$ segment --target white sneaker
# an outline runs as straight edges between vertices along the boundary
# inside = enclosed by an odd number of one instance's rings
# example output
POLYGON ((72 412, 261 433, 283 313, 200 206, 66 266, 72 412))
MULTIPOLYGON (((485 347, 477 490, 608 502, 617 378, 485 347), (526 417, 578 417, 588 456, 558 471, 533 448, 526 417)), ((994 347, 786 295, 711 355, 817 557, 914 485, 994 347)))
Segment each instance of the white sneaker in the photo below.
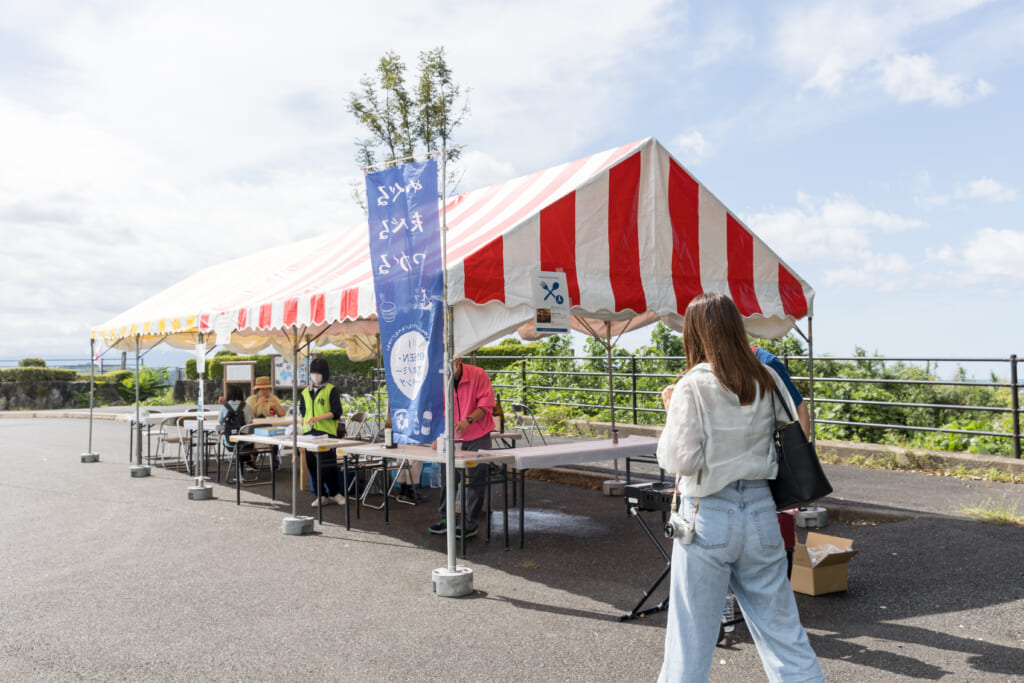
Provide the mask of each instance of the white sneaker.
POLYGON ((329 505, 332 501, 332 499, 326 496, 323 496, 318 499, 313 501, 311 505, 313 507, 317 507, 329 505))
POLYGON ((339 493, 333 496, 333 500, 339 505, 346 505, 346 500, 345 496, 339 493))

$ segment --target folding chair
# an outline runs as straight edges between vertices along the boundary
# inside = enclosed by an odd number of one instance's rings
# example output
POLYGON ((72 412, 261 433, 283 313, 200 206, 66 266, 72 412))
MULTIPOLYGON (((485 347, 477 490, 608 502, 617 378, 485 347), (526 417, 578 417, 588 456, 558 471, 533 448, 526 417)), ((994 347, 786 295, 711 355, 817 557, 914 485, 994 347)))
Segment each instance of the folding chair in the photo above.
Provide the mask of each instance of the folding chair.
MULTIPOLYGON (((265 457, 272 457, 272 448, 268 446, 252 444, 246 444, 236 449, 236 444, 231 443, 231 457, 226 476, 226 480, 229 485, 234 483, 231 473, 233 466, 237 477, 240 469, 236 454, 238 449, 245 449, 253 455, 253 463, 256 467, 256 473, 252 478, 246 479, 243 471, 241 476, 243 484, 258 485, 250 483, 257 481, 263 469, 260 463, 265 457)), ((237 435, 251 435, 256 426, 261 426, 258 422, 242 425, 237 435)), ((260 484, 268 484, 271 482, 267 481, 260 484)))
POLYGON ((157 445, 156 454, 160 459, 161 467, 166 467, 167 444, 173 444, 177 446, 177 457, 180 462, 182 459, 182 448, 185 446, 187 439, 181 426, 184 421, 191 418, 184 416, 166 418, 161 421, 157 445))
POLYGON ((514 426, 522 433, 528 444, 532 445, 531 432, 539 435, 543 444, 546 445, 546 439, 541 426, 528 406, 522 403, 511 403, 513 415, 514 426))
POLYGON ((357 439, 365 439, 363 432, 366 426, 366 416, 364 412, 360 411, 351 415, 346 423, 346 438, 357 439))

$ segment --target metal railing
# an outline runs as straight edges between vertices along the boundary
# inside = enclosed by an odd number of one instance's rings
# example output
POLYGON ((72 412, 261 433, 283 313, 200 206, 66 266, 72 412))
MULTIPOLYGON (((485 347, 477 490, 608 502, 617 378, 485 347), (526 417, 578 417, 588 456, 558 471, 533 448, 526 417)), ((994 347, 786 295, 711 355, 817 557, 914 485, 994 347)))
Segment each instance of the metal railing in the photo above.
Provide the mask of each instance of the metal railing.
MULTIPOLYGON (((891 358, 874 356, 814 357, 813 387, 806 372, 809 358, 805 356, 780 356, 798 387, 808 400, 814 429, 830 426, 904 434, 911 432, 952 434, 967 437, 986 437, 1008 440, 1014 458, 1021 458, 1021 414, 1018 364, 1023 361, 1015 355, 999 358, 891 358), (940 363, 975 364, 1008 368, 1008 380, 976 381, 967 378, 961 368, 957 379, 936 378, 933 367, 940 363), (942 426, 960 417, 973 418, 979 415, 1009 415, 1007 430, 942 426), (897 369, 910 374, 922 374, 922 378, 906 377, 821 375, 833 368, 856 373, 859 366, 871 364, 876 374, 885 374, 895 362, 897 369), (954 390, 944 400, 961 402, 924 402, 899 398, 915 387, 930 389, 945 387, 954 390), (987 405, 974 402, 983 389, 1009 392, 1008 405, 994 399, 987 405), (853 398, 840 395, 857 386, 875 390, 872 398, 853 398), (929 421, 919 420, 923 410, 932 413, 929 421), (867 415, 893 415, 886 419, 867 419, 867 415)), ((615 391, 609 392, 608 357, 480 356, 475 361, 491 374, 495 391, 536 407, 577 409, 595 419, 615 419, 618 423, 663 424, 664 412, 660 398, 660 389, 675 379, 686 363, 683 357, 613 356, 611 376, 615 391)))

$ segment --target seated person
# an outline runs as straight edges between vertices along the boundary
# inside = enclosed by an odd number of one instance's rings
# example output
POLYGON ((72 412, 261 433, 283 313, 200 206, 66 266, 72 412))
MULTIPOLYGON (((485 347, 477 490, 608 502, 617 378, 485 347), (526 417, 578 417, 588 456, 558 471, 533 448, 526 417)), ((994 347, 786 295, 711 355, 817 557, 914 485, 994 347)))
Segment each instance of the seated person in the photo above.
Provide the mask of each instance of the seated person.
MULTIPOLYGON (((223 403, 220 408, 218 420, 223 429, 223 445, 233 453, 236 445, 229 438, 238 434, 242 426, 252 422, 252 409, 244 402, 242 389, 237 385, 230 385, 223 403)), ((248 467, 255 470, 254 447, 250 444, 243 444, 239 446, 237 468, 248 467)), ((228 484, 235 484, 235 478, 227 479, 228 484)))
POLYGON ((251 408, 253 418, 284 417, 287 411, 273 392, 270 378, 266 376, 260 376, 255 379, 254 392, 246 401, 247 405, 251 408))
MULTIPOLYGON (((260 376, 255 379, 254 392, 245 402, 250 409, 254 420, 261 418, 282 417, 286 415, 286 410, 272 390, 270 376, 260 376)), ((274 468, 278 470, 280 466, 279 451, 279 446, 271 446, 273 457, 274 468)))

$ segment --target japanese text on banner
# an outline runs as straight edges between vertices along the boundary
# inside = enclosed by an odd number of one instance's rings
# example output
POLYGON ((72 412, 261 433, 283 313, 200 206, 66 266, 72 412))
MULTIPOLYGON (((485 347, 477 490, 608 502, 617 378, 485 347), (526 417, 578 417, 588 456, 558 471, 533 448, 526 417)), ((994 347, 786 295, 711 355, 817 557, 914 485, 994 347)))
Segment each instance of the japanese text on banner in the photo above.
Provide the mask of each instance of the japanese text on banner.
POLYGON ((370 244, 379 327, 395 441, 399 443, 430 443, 443 430, 443 279, 437 193, 437 163, 432 160, 408 164, 366 175, 367 205, 369 209, 370 244))

